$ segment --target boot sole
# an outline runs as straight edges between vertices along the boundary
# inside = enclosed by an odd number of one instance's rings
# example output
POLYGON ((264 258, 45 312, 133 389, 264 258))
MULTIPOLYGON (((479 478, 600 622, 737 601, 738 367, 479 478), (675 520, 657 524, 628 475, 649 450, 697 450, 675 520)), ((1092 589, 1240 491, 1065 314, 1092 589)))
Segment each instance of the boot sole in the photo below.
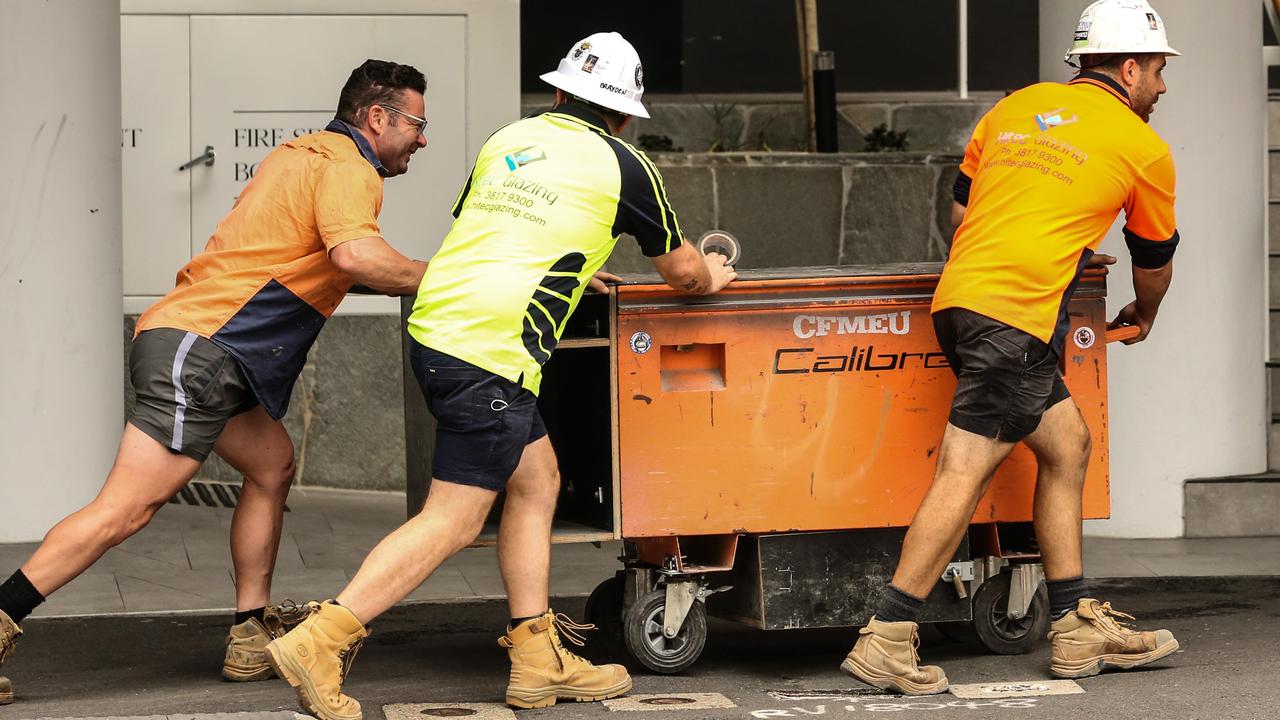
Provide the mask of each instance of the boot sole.
POLYGON ((940 694, 946 692, 948 688, 948 682, 945 678, 937 685, 926 685, 914 683, 901 677, 887 674, 878 671, 863 664, 859 658, 853 657, 846 657, 840 668, 847 674, 867 684, 880 689, 897 692, 904 695, 918 696, 940 694))
POLYGON ((301 707, 320 720, 363 720, 363 713, 352 716, 336 715, 326 711, 318 700, 318 694, 310 681, 308 674, 293 661, 291 657, 278 655, 275 647, 276 643, 272 642, 267 647, 267 660, 276 674, 294 688, 301 707))
POLYGON ((1074 663, 1061 663, 1054 661, 1051 665, 1051 674, 1056 677, 1071 679, 1095 676, 1107 669, 1127 670, 1145 665, 1161 659, 1178 650, 1180 646, 1176 639, 1151 651, 1138 655, 1109 654, 1074 663))
POLYGON ((569 686, 552 686, 535 690, 507 687, 506 704, 523 709, 529 709, 553 706, 560 699, 587 702, 599 701, 619 696, 631 690, 634 684, 629 676, 622 682, 612 687, 592 692, 585 692, 569 686))
POLYGON ((0 705, 4 705, 11 704, 14 699, 14 694, 11 692, 7 692, 3 693, 0 693, 0 705))
POLYGON ((265 664, 261 666, 250 668, 240 666, 224 665, 221 672, 222 679, 232 682, 251 682, 265 680, 273 678, 275 674, 270 664, 265 664))

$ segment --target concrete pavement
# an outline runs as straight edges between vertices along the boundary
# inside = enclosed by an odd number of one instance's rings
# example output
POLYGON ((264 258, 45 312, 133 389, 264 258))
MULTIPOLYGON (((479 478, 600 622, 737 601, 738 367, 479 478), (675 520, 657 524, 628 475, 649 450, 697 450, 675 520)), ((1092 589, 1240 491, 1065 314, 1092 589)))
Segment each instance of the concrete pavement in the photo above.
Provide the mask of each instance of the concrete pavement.
MULTIPOLYGON (((901 718, 1034 718, 1073 720, 1112 718, 1270 720, 1280 715, 1280 578, 1141 578, 1098 582, 1098 593, 1119 609, 1137 615, 1143 627, 1167 627, 1181 639, 1182 651, 1149 668, 1080 680, 1078 694, 1032 697, 967 699, 952 694, 912 699, 878 695, 839 672, 837 665, 854 640, 850 630, 764 632, 713 620, 706 652, 696 665, 678 677, 636 673, 634 696, 626 705, 572 704, 518 713, 522 719, 588 720, 605 718, 629 706, 645 720, 859 717, 888 713, 901 718)), ((227 618, 196 616, 30 619, 17 654, 3 668, 18 689, 19 701, 0 710, 4 719, 162 715, 189 720, 202 713, 279 713, 263 720, 288 720, 295 707, 292 692, 278 680, 243 685, 222 682, 217 676, 227 618)), ((348 691, 363 703, 368 720, 438 717, 512 718, 501 704, 507 669, 505 653, 494 643, 507 615, 501 602, 400 606, 376 623, 348 681, 348 691)), ((953 685, 984 683, 1048 685, 1046 642, 1026 656, 993 656, 973 645, 946 640, 936 631, 926 630, 921 655, 946 667, 953 685)), ((556 608, 576 615, 581 611, 581 600, 559 600, 556 608)))

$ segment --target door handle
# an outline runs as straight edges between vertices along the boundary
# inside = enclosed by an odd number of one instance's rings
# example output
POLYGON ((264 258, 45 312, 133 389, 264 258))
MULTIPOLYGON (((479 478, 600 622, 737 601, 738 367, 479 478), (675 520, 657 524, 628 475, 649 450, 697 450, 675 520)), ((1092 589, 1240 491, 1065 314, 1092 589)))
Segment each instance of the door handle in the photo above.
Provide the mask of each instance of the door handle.
POLYGON ((199 164, 203 164, 206 166, 213 166, 215 159, 215 150, 213 146, 207 145, 203 154, 179 166, 178 171, 185 171, 199 164))

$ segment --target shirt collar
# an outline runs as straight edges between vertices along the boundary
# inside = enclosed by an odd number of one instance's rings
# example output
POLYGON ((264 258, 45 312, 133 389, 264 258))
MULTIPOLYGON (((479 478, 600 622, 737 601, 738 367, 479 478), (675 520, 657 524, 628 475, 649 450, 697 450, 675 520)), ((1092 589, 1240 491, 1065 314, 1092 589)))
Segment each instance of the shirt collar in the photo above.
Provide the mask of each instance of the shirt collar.
POLYGON ((546 112, 571 116, 608 134, 612 134, 602 115, 581 103, 571 101, 552 108, 546 112))
POLYGON ((368 141, 355 127, 340 119, 335 118, 326 126, 324 130, 344 135, 352 139, 363 157, 371 164, 381 177, 387 177, 386 169, 378 158, 368 141))
POLYGON ((1081 70, 1075 78, 1068 82, 1069 85, 1082 84, 1087 84, 1096 86, 1106 90, 1128 105, 1131 104, 1129 93, 1122 85, 1112 78, 1104 74, 1087 70, 1081 70))

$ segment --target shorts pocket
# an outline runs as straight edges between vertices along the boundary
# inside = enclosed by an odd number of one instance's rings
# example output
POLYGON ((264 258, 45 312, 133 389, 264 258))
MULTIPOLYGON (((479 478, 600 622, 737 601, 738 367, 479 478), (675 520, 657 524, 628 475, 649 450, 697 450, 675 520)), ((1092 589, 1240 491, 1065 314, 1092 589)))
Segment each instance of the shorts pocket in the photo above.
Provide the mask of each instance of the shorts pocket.
POLYGON ((215 399, 222 384, 222 374, 228 363, 228 356, 224 353, 220 353, 220 357, 210 360, 206 366, 198 371, 191 379, 184 383, 184 388, 188 395, 190 405, 205 406, 215 399))

